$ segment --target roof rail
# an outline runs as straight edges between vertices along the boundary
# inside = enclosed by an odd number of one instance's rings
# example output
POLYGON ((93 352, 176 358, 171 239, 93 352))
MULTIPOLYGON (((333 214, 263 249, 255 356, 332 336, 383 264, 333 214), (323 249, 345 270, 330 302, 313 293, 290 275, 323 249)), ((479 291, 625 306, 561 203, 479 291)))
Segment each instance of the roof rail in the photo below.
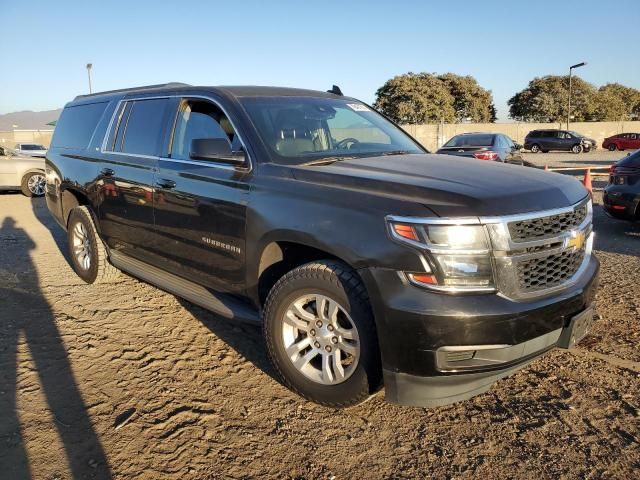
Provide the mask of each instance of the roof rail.
POLYGON ((135 87, 131 88, 119 89, 88 94, 80 95, 76 96, 74 100, 85 98, 110 94, 121 93, 125 93, 134 92, 142 90, 150 90, 164 88, 169 88, 186 87, 191 85, 179 82, 169 82, 169 83, 135 87))

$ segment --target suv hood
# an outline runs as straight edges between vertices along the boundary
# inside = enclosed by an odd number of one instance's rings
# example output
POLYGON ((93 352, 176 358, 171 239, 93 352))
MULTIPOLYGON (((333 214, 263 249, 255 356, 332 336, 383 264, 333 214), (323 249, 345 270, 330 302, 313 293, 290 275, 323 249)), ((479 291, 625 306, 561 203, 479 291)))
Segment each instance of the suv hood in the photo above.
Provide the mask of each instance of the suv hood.
POLYGON ((580 182, 571 177, 538 169, 489 161, 473 160, 446 155, 428 154, 385 156, 346 160, 323 166, 303 166, 293 167, 293 174, 296 179, 334 187, 360 191, 423 204, 442 217, 479 216, 495 216, 516 214, 567 207, 581 201, 588 193, 580 182))

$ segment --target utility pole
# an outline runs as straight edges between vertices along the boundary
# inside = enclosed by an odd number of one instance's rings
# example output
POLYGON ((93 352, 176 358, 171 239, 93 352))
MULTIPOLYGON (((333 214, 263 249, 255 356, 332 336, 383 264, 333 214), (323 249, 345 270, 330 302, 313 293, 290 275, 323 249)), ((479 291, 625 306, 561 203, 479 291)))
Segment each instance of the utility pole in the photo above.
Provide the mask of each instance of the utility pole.
POLYGON ((93 93, 92 92, 92 82, 91 75, 92 63, 88 63, 86 66, 87 71, 88 75, 89 90, 89 94, 93 93))
POLYGON ((572 71, 574 68, 578 68, 586 65, 586 62, 582 62, 578 64, 576 64, 571 66, 569 70, 569 89, 568 100, 567 123, 567 130, 571 129, 570 128, 569 123, 570 125, 571 107, 571 102, 572 80, 572 71))

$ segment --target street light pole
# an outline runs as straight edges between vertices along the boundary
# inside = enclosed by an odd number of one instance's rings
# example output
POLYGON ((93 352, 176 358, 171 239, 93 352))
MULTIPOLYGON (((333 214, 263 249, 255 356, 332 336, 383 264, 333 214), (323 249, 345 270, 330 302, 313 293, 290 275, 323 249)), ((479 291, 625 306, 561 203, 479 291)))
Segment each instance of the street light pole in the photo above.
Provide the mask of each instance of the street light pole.
POLYGON ((568 101, 567 124, 567 130, 569 130, 570 119, 571 111, 571 102, 572 80, 572 71, 574 68, 578 68, 586 65, 586 62, 582 62, 578 64, 576 64, 571 66, 569 70, 569 88, 568 101))
POLYGON ((91 75, 92 63, 88 63, 86 66, 88 74, 89 90, 89 94, 93 93, 92 92, 92 84, 91 75))

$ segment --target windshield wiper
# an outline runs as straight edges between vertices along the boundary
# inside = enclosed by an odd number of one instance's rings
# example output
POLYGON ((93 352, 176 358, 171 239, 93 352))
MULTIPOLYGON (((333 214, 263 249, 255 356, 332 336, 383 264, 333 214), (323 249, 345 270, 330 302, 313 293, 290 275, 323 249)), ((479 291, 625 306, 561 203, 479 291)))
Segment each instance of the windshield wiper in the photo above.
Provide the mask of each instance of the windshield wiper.
POLYGON ((328 165, 340 161, 358 158, 354 156, 334 156, 332 157, 324 157, 320 159, 317 159, 301 164, 301 166, 309 166, 328 165))
POLYGON ((382 153, 382 155, 388 156, 389 155, 404 155, 413 153, 407 150, 393 150, 391 151, 387 151, 382 153))

